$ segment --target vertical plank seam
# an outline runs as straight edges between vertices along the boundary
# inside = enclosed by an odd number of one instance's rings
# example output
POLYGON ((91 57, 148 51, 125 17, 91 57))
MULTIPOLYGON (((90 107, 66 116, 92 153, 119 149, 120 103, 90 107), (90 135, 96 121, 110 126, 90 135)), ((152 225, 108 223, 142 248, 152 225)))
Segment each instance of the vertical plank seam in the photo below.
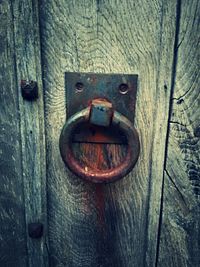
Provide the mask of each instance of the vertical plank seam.
MULTIPOLYGON (((14 13, 13 0, 9 1, 10 5, 11 12, 12 18, 12 34, 14 50, 13 59, 14 57, 14 66, 15 84, 16 88, 18 88, 18 84, 17 65, 16 53, 15 49, 16 47, 15 32, 14 13)), ((20 156, 21 159, 22 159, 22 143, 21 128, 21 122, 20 109, 19 96, 19 92, 17 95, 17 104, 18 110, 17 117, 20 134, 19 135, 20 156)), ((26 214, 25 201, 25 197, 24 186, 22 186, 22 190, 24 207, 24 217, 25 233, 27 233, 26 225, 27 225, 26 214)), ((28 256, 28 243, 27 234, 26 234, 25 238, 26 242, 26 264, 28 267, 28 261, 29 263, 28 256)), ((23 165, 22 160, 21 161, 20 160, 21 173, 21 177, 23 180, 23 165)))
MULTIPOLYGON (((143 257, 144 261, 143 264, 144 266, 148 266, 147 262, 145 262, 146 256, 146 252, 147 254, 149 244, 148 243, 148 233, 149 229, 150 203, 151 193, 152 189, 151 185, 152 169, 152 164, 150 164, 149 171, 149 176, 150 178, 148 184, 147 204, 146 207, 146 218, 145 233, 144 237, 145 235, 144 250, 143 248, 144 253, 143 257)), ((164 8, 164 3, 162 2, 161 14, 160 27, 160 33, 162 33, 163 26, 164 8)), ((160 34, 159 44, 160 48, 158 53, 159 53, 158 57, 159 59, 159 63, 161 60, 161 54, 162 38, 162 34, 160 34)), ((160 70, 158 67, 158 74, 156 80, 156 88, 158 88, 160 74, 160 70)), ((150 151, 150 155, 149 161, 152 162, 153 148, 153 143, 152 143, 150 151)), ((155 134, 155 128, 154 126, 152 136, 156 135, 155 134)), ((161 199, 162 197, 163 193, 163 189, 162 187, 161 189, 161 199)), ((156 245, 156 256, 157 254, 157 243, 156 245)), ((163 188, 163 183, 162 182, 162 186, 163 188)), ((162 203, 162 199, 161 200, 162 203)))
MULTIPOLYGON (((14 5, 13 1, 10 1, 10 3, 12 18, 13 41, 14 47, 14 64, 16 83, 15 81, 17 93, 18 121, 20 132, 19 140, 20 146, 20 155, 21 159, 22 159, 20 163, 21 167, 21 176, 23 180, 23 186, 25 183, 24 179, 25 179, 24 173, 26 173, 26 169, 23 160, 24 155, 23 152, 23 136, 22 115, 21 113, 23 109, 21 108, 20 103, 21 92, 19 82, 21 80, 20 76, 19 78, 20 72, 17 65, 17 57, 16 42, 15 27, 17 27, 15 22, 14 9, 14 5)), ((23 190, 24 212, 25 231, 26 235, 26 265, 28 266, 32 266, 31 262, 30 247, 28 233, 28 225, 29 221, 27 215, 27 208, 25 203, 26 199, 26 193, 25 195, 26 190, 24 185, 22 189, 23 190)), ((39 241, 44 243, 44 247, 40 247, 42 255, 43 261, 44 262, 42 263, 46 263, 46 267, 48 263, 48 257, 49 256, 48 251, 46 244, 46 236, 45 236, 44 237, 44 241, 39 241), (45 254, 43 248, 45 247, 47 250, 47 258, 45 254), (45 258, 47 261, 47 262, 45 262, 45 258)), ((42 221, 44 223, 46 228, 46 222, 44 212, 46 208, 46 198, 45 200, 43 199, 42 202, 41 207, 42 211, 41 215, 42 221)), ((37 15, 39 15, 38 4, 38 0, 36 3, 32 0, 31 5, 32 11, 37 11, 37 15)), ((40 65, 36 64, 36 76, 39 77, 41 76, 41 72, 40 70, 41 66, 41 62, 40 60, 40 65)), ((39 123, 40 135, 43 130, 44 125, 42 126, 40 121, 39 123)), ((36 60, 36 45, 34 42, 34 50, 35 62, 36 60)), ((45 198, 45 194, 42 194, 41 199, 45 198)), ((41 189, 41 193, 44 192, 45 188, 41 189)), ((39 51, 41 50, 41 46, 39 42, 39 51)), ((45 184, 45 183, 41 183, 46 189, 45 184)), ((39 41, 40 41, 40 31, 39 33, 39 41)), ((46 148, 44 145, 45 151, 44 153, 46 153, 46 148)), ((40 148, 40 152, 39 152, 41 155, 41 146, 40 148)), ((42 100, 44 104, 44 97, 42 100)), ((41 98, 44 95, 40 95, 41 98)), ((40 108, 40 111, 41 109, 38 105, 38 109, 40 108)), ((44 144, 46 143, 44 138, 44 144)), ((46 175, 45 177, 44 176, 46 182, 46 175)), ((45 235, 45 229, 44 230, 44 235, 45 235)), ((44 154, 45 158, 47 157, 44 154)), ((46 170, 43 172, 46 173, 46 170)), ((39 28, 39 24, 38 22, 38 26, 39 28)))
MULTIPOLYGON (((38 26, 38 31, 39 41, 38 39, 39 46, 38 50, 40 54, 39 56, 40 62, 40 71, 42 90, 42 94, 39 96, 42 98, 43 106, 43 115, 42 113, 43 119, 44 117, 43 122, 44 146, 45 156, 44 154, 45 160, 45 172, 44 170, 45 176, 45 180, 43 184, 45 192, 43 203, 43 213, 45 210, 45 216, 44 214, 43 219, 45 224, 44 229, 44 250, 46 247, 46 251, 43 255, 43 259, 45 258, 47 262, 45 262, 45 266, 49 266, 50 262, 49 242, 48 227, 48 220, 47 205, 48 201, 47 182, 47 144, 46 140, 45 113, 45 98, 44 94, 43 69, 42 52, 41 43, 42 45, 41 32, 40 9, 41 1, 39 0, 36 1, 32 0, 32 9, 38 10, 37 11, 37 16, 38 16, 37 20, 38 26)), ((37 64, 36 67, 37 69, 37 64)))
POLYGON ((168 113, 167 128, 165 143, 165 151, 164 158, 163 171, 162 184, 161 193, 160 210, 159 214, 158 231, 157 235, 156 254, 155 267, 159 266, 158 265, 159 256, 160 242, 162 223, 163 212, 164 190, 164 183, 166 168, 168 153, 168 145, 170 130, 170 126, 171 116, 173 108, 173 100, 175 83, 176 77, 176 73, 178 57, 178 48, 180 47, 179 40, 180 25, 182 0, 177 0, 176 9, 176 18, 175 31, 174 46, 173 59, 171 77, 171 86, 170 90, 169 107, 168 113))
MULTIPOLYGON (((46 119, 45 113, 46 115, 46 102, 45 91, 44 76, 45 78, 43 66, 44 66, 43 52, 42 47, 42 29, 41 14, 41 10, 42 0, 37 0, 38 8, 38 17, 39 37, 40 48, 39 46, 40 53, 41 71, 41 79, 43 91, 42 98, 43 96, 43 107, 44 115, 43 113, 44 119, 44 124, 45 146, 45 150, 46 152, 45 157, 45 161, 46 171, 45 169, 46 177, 45 183, 46 193, 46 218, 45 216, 46 222, 45 220, 46 226, 46 233, 44 246, 45 246, 47 252, 48 262, 48 266, 52 265, 51 264, 51 259, 49 241, 49 234, 48 211, 48 199, 47 180, 47 150, 48 152, 47 147, 46 137, 47 135, 46 119)), ((34 0, 32 1, 32 5, 33 3, 34 0)))

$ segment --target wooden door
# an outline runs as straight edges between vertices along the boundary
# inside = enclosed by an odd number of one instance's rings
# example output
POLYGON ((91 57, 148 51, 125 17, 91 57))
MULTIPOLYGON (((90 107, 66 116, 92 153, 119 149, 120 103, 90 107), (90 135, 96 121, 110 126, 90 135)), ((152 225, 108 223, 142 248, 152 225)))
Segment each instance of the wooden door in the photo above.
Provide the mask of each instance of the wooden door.
MULTIPOLYGON (((198 88, 199 74, 197 66, 199 4, 197 0, 120 1, 116 0, 100 1, 44 0, 40 1, 22 0, 7 1, 3 0, 0 5, 2 27, 1 32, 1 59, 0 64, 2 76, 1 87, 1 167, 2 181, 1 195, 0 266, 56 266, 83 267, 194 266, 199 266, 199 188, 200 182, 199 139, 200 135, 199 116, 199 92, 198 88), (138 74, 139 83, 136 103, 135 126, 138 130, 141 144, 140 156, 137 164, 131 173, 116 183, 98 185, 86 182, 75 176, 65 166, 59 153, 59 136, 67 117, 64 78, 65 71, 78 72, 115 73, 138 74), (37 80, 39 89, 39 99, 32 102, 21 99, 20 83, 22 79, 37 80), (28 233, 29 222, 41 222, 45 228, 42 238, 31 238, 28 233)), ((75 150, 80 160, 93 161, 94 165, 103 168, 119 163, 124 157, 123 147, 119 145, 76 144, 75 150)))

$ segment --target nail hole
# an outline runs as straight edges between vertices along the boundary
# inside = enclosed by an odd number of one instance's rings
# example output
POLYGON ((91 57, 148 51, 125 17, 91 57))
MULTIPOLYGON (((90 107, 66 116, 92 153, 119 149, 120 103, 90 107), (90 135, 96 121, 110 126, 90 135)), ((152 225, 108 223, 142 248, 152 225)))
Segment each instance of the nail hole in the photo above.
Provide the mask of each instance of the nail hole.
POLYGON ((30 134, 32 134, 32 130, 30 130, 30 134))
POLYGON ((79 82, 77 82, 75 86, 77 92, 82 92, 84 87, 83 83, 79 82))
POLYGON ((122 94, 127 94, 128 90, 128 85, 123 83, 121 84, 120 84, 119 88, 119 92, 122 94))

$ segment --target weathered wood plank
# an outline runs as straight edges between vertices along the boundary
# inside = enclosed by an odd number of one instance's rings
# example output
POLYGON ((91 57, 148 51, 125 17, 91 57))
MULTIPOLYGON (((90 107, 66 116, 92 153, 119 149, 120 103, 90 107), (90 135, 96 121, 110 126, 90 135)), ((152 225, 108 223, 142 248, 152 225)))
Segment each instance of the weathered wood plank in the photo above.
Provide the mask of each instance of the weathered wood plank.
POLYGON ((199 128, 200 108, 200 99, 199 84, 200 80, 199 69, 199 33, 200 3, 196 0, 183 0, 179 9, 180 21, 176 23, 180 26, 177 45, 175 52, 177 57, 173 99, 173 106, 170 121, 170 128, 167 159, 164 182, 163 212, 159 259, 158 265, 162 267, 185 266, 196 267, 200 265, 200 245, 199 241, 200 233, 200 150, 199 140, 200 134, 199 128))
MULTIPOLYGON (((51 262, 53 266, 107 266, 111 267, 134 266, 155 266, 157 250, 157 236, 159 224, 160 204, 160 198, 162 193, 165 153, 165 147, 171 83, 171 72, 175 31, 176 1, 148 1, 144 0, 136 3, 128 0, 124 1, 50 1, 42 0, 41 12, 42 55, 44 68, 46 115, 48 187, 48 212, 51 262), (130 175, 115 184, 96 186, 82 181, 67 171, 60 157, 58 142, 61 129, 65 121, 66 112, 65 103, 64 71, 100 72, 115 73, 135 73, 139 75, 139 87, 137 99, 135 124, 141 138, 141 155, 137 165, 130 175)), ((121 156, 117 155, 116 163, 121 156)))
POLYGON ((20 123, 21 131, 22 153, 22 163, 24 187, 25 213, 27 233, 27 242, 29 266, 48 266, 47 256, 46 233, 46 186, 46 160, 45 149, 44 126, 43 92, 41 72, 40 49, 39 27, 38 10, 37 1, 28 0, 20 1, 12 1, 13 8, 14 24, 15 50, 16 67, 17 75, 17 84, 19 95, 19 101, 20 123), (39 99, 32 101, 24 100, 21 95, 21 90, 20 88, 21 80, 29 80, 37 81, 39 90, 39 99), (43 237, 38 239, 30 238, 28 234, 28 223, 41 222, 44 226, 44 233, 43 237))
POLYGON ((0 85, 0 179, 1 183, 0 190, 0 266, 11 267, 19 266, 23 267, 27 266, 26 232, 24 213, 23 181, 22 177, 21 160, 20 130, 19 125, 18 100, 18 96, 16 88, 17 83, 16 81, 15 58, 15 46, 13 34, 13 17, 12 8, 9 1, 5 0, 0 2, 0 85))

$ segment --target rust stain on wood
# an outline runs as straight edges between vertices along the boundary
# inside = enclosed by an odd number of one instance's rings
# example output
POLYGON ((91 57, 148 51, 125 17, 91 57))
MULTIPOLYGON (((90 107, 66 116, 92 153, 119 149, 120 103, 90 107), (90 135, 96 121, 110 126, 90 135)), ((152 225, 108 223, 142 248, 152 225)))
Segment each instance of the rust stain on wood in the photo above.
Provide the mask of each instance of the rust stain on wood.
POLYGON ((104 234, 106 229, 105 214, 105 202, 104 189, 104 185, 100 184, 96 184, 95 187, 95 201, 97 213, 97 219, 98 225, 102 230, 102 231, 104 234))

